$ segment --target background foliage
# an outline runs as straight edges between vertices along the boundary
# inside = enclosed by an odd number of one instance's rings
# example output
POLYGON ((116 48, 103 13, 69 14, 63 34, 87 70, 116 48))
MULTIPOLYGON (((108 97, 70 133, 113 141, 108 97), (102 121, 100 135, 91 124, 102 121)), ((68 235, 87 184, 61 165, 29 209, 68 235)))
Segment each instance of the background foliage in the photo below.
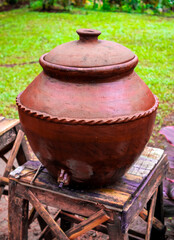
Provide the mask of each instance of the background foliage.
POLYGON ((84 7, 87 9, 91 9, 107 11, 114 11, 135 12, 139 12, 143 13, 143 12, 159 14, 166 12, 170 12, 174 11, 174 0, 0 0, 0 6, 5 5, 15 5, 20 6, 25 4, 29 4, 27 5, 34 10, 40 10, 45 11, 66 9, 67 10, 71 10, 72 7, 84 7))

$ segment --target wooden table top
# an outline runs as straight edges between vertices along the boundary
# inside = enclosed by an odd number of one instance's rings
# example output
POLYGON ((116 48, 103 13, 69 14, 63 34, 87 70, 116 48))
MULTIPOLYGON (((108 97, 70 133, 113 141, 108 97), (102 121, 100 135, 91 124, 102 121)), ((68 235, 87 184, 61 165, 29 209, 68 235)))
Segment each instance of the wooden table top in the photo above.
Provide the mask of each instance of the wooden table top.
POLYGON ((17 119, 7 119, 3 117, 0 116, 0 136, 2 135, 15 126, 19 123, 19 120, 17 119))
MULTIPOLYGON (((115 184, 111 186, 107 186, 106 188, 91 190, 80 190, 70 189, 67 187, 59 188, 58 184, 54 178, 50 175, 45 168, 38 176, 34 183, 34 185, 30 185, 30 182, 34 175, 34 173, 29 173, 33 169, 37 169, 40 164, 40 161, 29 161, 22 166, 18 167, 15 171, 11 172, 10 178, 20 183, 21 184, 28 185, 31 187, 38 187, 47 191, 53 191, 61 195, 68 195, 68 197, 72 197, 77 199, 81 199, 99 203, 104 205, 112 209, 116 209, 122 211, 128 209, 129 207, 140 195, 147 187, 146 191, 148 195, 149 181, 153 182, 155 183, 157 176, 164 176, 167 171, 168 167, 168 163, 163 150, 156 148, 146 147, 145 149, 139 158, 132 166, 124 176, 119 179, 115 184), (28 173, 27 175, 21 176, 19 180, 15 178, 16 173, 20 174, 20 175, 28 173)), ((148 196, 146 196, 141 196, 145 198, 148 196)))

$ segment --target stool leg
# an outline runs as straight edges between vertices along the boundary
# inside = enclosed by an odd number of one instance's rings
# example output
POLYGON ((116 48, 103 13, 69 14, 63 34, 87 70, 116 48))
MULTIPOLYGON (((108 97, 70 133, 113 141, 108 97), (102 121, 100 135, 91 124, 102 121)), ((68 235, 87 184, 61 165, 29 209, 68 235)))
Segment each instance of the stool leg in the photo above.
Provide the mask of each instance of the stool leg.
POLYGON ((121 222, 120 217, 115 215, 114 217, 114 221, 112 222, 107 223, 108 234, 109 236, 109 240, 128 240, 128 233, 122 233, 121 228, 121 222))
POLYGON ((8 215, 8 219, 9 225, 8 223, 9 236, 8 240, 27 240, 28 238, 28 201, 20 198, 16 197, 15 192, 16 187, 16 183, 12 181, 10 181, 9 188, 9 200, 8 215))
POLYGON ((148 218, 147 223, 147 229, 145 237, 145 240, 150 240, 151 236, 152 225, 154 214, 156 202, 158 190, 158 188, 153 195, 152 198, 150 206, 148 218))
MULTIPOLYGON (((157 200, 156 201, 155 212, 154 216, 158 219, 164 224, 164 218, 163 201, 163 183, 161 183, 161 184, 158 188, 157 200)), ((165 227, 163 232, 161 231, 156 230, 153 226, 152 228, 151 235, 151 239, 156 239, 154 238, 161 240, 165 239, 165 229, 166 231, 165 227)))

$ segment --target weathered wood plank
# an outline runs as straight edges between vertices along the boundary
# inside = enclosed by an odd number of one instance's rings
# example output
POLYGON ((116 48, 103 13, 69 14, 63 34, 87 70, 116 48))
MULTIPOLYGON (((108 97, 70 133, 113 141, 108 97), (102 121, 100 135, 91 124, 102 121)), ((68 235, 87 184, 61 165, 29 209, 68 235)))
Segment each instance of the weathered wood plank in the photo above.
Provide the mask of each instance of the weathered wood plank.
MULTIPOLYGON (((116 204, 118 206, 123 206, 128 200, 131 196, 131 194, 116 190, 112 189, 109 189, 105 188, 107 189, 96 190, 98 191, 93 193, 92 191, 90 192, 94 194, 93 195, 93 200, 101 202, 105 204, 114 205, 116 204)), ((87 198, 89 199, 90 198, 86 197, 87 198)))
POLYGON ((9 200, 8 206, 9 204, 8 211, 8 239, 11 240, 27 240, 28 238, 28 201, 17 197, 15 193, 16 187, 16 183, 14 182, 10 182, 9 187, 9 195, 8 202, 9 200))
MULTIPOLYGON (((93 202, 91 202, 87 200, 86 201, 81 199, 74 198, 73 196, 69 195, 70 196, 63 194, 64 191, 61 192, 63 193, 53 191, 49 190, 46 190, 46 195, 44 190, 34 186, 32 186, 32 192, 36 195, 39 201, 43 203, 41 204, 45 204, 49 203, 49 206, 53 207, 58 206, 59 208, 60 205, 62 210, 67 211, 67 209, 72 213, 76 214, 78 212, 79 215, 86 217, 88 217, 95 213, 95 212, 100 210, 101 208, 99 205, 93 202), (57 199, 59 199, 59 205, 59 206, 57 205, 57 199)), ((17 184, 16 195, 20 197, 22 197, 26 188, 27 187, 31 187, 29 184, 25 184, 24 183, 20 184, 17 184)))
POLYGON ((0 156, 1 156, 8 152, 12 147, 16 137, 16 134, 14 129, 11 129, 9 130, 0 136, 0 156))
POLYGON ((74 239, 78 237, 99 225, 106 221, 110 219, 110 218, 104 210, 103 209, 101 210, 90 217, 86 220, 83 221, 77 225, 71 228, 70 230, 66 231, 66 235, 70 238, 68 239, 74 239))
POLYGON ((164 154, 164 150, 157 148, 149 147, 145 147, 145 148, 141 155, 146 157, 150 159, 154 159, 156 160, 160 159, 163 154, 164 154))
POLYGON ((143 179, 143 177, 135 175, 136 174, 129 173, 129 171, 126 173, 125 174, 122 178, 128 183, 131 182, 135 184, 136 184, 137 187, 142 181, 143 179))
POLYGON ((9 130, 15 126, 19 123, 19 120, 17 119, 5 119, 1 121, 0 124, 0 137, 2 135, 9 130))

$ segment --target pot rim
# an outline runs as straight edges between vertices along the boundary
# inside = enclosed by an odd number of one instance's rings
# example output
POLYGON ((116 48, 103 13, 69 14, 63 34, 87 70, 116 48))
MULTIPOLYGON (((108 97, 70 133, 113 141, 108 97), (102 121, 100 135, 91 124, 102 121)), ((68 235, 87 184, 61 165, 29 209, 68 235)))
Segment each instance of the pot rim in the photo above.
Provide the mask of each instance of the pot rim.
POLYGON ((123 63, 119 64, 105 66, 95 67, 72 67, 54 64, 55 63, 51 63, 45 60, 45 56, 49 53, 46 53, 40 57, 39 62, 45 72, 49 75, 51 75, 50 74, 54 76, 58 74, 64 74, 66 77, 66 74, 70 74, 78 76, 80 76, 80 75, 84 77, 84 75, 91 77, 97 76, 101 78, 106 77, 109 75, 119 74, 123 74, 128 72, 134 69, 138 63, 138 58, 135 54, 134 58, 123 63))
POLYGON ((71 118, 59 118, 55 116, 42 112, 35 110, 33 110, 29 108, 24 106, 20 101, 20 97, 22 93, 22 91, 16 98, 16 103, 19 109, 21 110, 27 114, 33 117, 44 120, 48 122, 52 122, 61 124, 65 124, 78 125, 76 124, 83 125, 107 125, 121 123, 125 123, 127 122, 136 120, 147 116, 151 114, 157 110, 159 103, 158 98, 153 94, 155 100, 155 104, 149 109, 145 111, 140 112, 135 114, 130 115, 120 116, 113 118, 106 118, 98 119, 100 118, 92 119, 81 119, 75 118, 77 119, 71 118))

